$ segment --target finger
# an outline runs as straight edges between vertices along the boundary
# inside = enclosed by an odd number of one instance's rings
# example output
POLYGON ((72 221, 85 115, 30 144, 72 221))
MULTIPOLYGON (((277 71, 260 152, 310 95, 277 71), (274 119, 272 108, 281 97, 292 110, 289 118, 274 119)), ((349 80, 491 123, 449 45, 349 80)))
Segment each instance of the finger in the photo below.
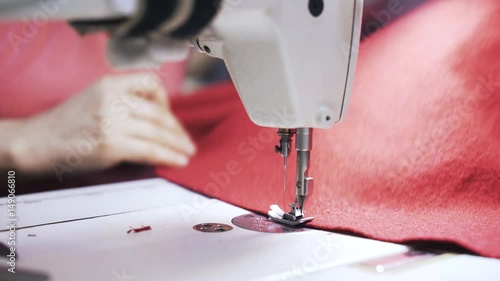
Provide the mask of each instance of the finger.
POLYGON ((152 72, 144 72, 142 73, 115 75, 110 75, 102 78, 99 85, 103 88, 104 92, 113 92, 120 95, 126 93, 132 96, 154 101, 165 106, 168 106, 167 95, 160 78, 152 72))
POLYGON ((122 77, 124 85, 128 87, 130 94, 135 95, 144 99, 153 101, 165 106, 168 106, 167 94, 164 88, 160 79, 157 75, 152 72, 142 73, 130 74, 126 76, 122 77))
POLYGON ((168 129, 187 135, 187 133, 183 127, 177 119, 169 110, 162 107, 155 103, 142 100, 138 102, 136 107, 132 108, 131 112, 131 116, 151 122, 155 123, 168 129))
POLYGON ((169 149, 154 142, 133 138, 123 138, 116 141, 111 147, 110 153, 112 153, 113 157, 119 161, 133 162, 137 163, 153 165, 159 165, 179 167, 183 167, 187 165, 190 159, 185 155, 174 150, 169 149))
POLYGON ((124 134, 128 136, 159 144, 166 148, 188 155, 193 155, 196 150, 195 146, 186 134, 173 131, 157 125, 157 124, 138 119, 131 119, 124 123, 126 127, 122 129, 124 134))
POLYGON ((138 87, 133 87, 129 89, 128 94, 134 97, 157 103, 158 104, 165 108, 169 108, 167 104, 166 99, 160 99, 159 97, 163 95, 167 95, 160 89, 156 90, 145 90, 141 89, 138 87))

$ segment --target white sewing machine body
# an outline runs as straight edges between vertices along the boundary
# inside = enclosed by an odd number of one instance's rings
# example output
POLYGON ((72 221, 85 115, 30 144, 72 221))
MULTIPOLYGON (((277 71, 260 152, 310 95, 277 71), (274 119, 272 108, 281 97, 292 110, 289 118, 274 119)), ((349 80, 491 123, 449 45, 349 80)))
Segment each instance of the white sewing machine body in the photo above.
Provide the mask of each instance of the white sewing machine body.
POLYGON ((250 119, 259 126, 279 128, 329 128, 345 114, 350 97, 353 81, 361 30, 362 0, 335 0, 325 1, 324 6, 318 8, 317 15, 308 6, 308 1, 258 0, 242 0, 225 4, 212 24, 198 38, 199 49, 210 55, 224 60, 250 119))
MULTIPOLYGON (((71 21, 73 26, 82 33, 104 31, 112 35, 108 45, 108 59, 112 64, 124 66, 155 66, 169 60, 179 59, 187 56, 187 41, 199 51, 224 60, 248 115, 256 125, 279 129, 280 143, 274 149, 284 157, 284 173, 286 174, 287 160, 292 148, 293 137, 296 137, 297 164, 295 185, 296 195, 290 211, 276 210, 270 216, 283 223, 298 224, 312 220, 304 214, 304 204, 313 185, 313 178, 308 174, 313 136, 312 128, 330 128, 346 114, 352 89, 360 39, 363 0, 251 0, 225 1, 183 0, 157 1, 117 0, 99 1, 93 0, 88 9, 82 7, 83 1, 62 4, 53 2, 51 7, 59 10, 58 17, 71 21)), ((8 8, 0 13, 0 19, 16 19, 36 10, 37 2, 26 0, 16 3, 11 0, 0 0, 0 4, 8 8)))
MULTIPOLYGON (((219 9, 213 19, 204 26, 202 33, 195 36, 194 45, 199 51, 224 60, 250 119, 259 126, 279 128, 329 128, 345 115, 352 88, 360 37, 363 0, 336 0, 320 1, 298 0, 227 0, 213 2, 219 9)), ((196 0, 171 1, 179 4, 172 6, 178 16, 165 17, 164 22, 157 26, 155 31, 144 31, 140 36, 127 34, 125 30, 141 17, 148 17, 143 1, 131 0, 54 1, 46 3, 30 0, 1 0, 0 20, 22 19, 45 10, 53 19, 76 20, 100 20, 129 18, 110 32, 113 37, 109 49, 110 61, 118 66, 152 66, 168 60, 181 59, 187 55, 187 43, 180 47, 178 40, 165 40, 170 36, 166 30, 173 30, 175 25, 179 26, 183 20, 188 22, 189 12, 196 8, 196 0)), ((105 27, 93 24, 105 31, 105 27)))

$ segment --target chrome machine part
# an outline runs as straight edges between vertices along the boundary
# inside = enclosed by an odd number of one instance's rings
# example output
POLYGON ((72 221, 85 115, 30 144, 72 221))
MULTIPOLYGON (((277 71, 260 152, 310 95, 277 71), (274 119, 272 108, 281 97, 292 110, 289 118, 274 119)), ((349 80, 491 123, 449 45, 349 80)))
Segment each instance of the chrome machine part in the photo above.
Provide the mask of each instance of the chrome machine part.
POLYGON ((303 207, 310 189, 313 185, 313 178, 309 177, 308 174, 310 159, 310 152, 312 148, 312 128, 298 128, 296 131, 296 148, 297 152, 296 193, 295 201, 292 205, 292 213, 294 217, 304 217, 303 207))
POLYGON ((291 147, 293 139, 293 135, 295 134, 295 130, 291 129, 280 129, 278 130, 278 134, 280 137, 280 144, 275 147, 275 151, 276 153, 280 153, 284 160, 284 165, 283 198, 283 208, 286 208, 286 180, 287 162, 287 158, 288 158, 291 151, 291 147))
POLYGON ((307 228, 293 227, 276 222, 264 216, 256 214, 251 213, 238 216, 232 219, 232 223, 237 226, 244 229, 254 231, 266 233, 283 233, 302 232, 308 230, 307 228))
MULTIPOLYGON (((312 148, 312 128, 297 128, 299 129, 289 131, 296 134, 296 148, 297 154, 296 177, 296 190, 295 201, 291 205, 291 210, 288 214, 276 205, 272 205, 268 214, 272 220, 289 225, 298 225, 312 220, 314 218, 310 217, 306 218, 304 215, 304 205, 309 194, 309 190, 313 188, 313 178, 309 177, 308 173, 310 160, 310 152, 312 148)), ((281 129, 277 132, 280 136, 280 146, 275 147, 277 152, 282 152, 281 155, 286 159, 285 155, 288 155, 286 149, 283 149, 284 145, 288 145, 291 140, 291 136, 281 129)))
POLYGON ((292 226, 297 226, 308 222, 313 220, 315 218, 311 217, 296 217, 289 213, 285 213, 278 205, 271 205, 268 214, 271 220, 287 225, 292 226))

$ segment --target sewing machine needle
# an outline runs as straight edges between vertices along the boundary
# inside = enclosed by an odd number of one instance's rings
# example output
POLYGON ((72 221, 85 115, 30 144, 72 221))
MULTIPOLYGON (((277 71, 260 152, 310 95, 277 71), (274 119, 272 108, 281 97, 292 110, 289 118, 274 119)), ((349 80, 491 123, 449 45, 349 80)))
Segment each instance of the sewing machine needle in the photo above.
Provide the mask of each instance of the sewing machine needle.
POLYGON ((284 181, 283 198, 283 210, 286 210, 286 178, 287 162, 287 157, 284 157, 284 181))

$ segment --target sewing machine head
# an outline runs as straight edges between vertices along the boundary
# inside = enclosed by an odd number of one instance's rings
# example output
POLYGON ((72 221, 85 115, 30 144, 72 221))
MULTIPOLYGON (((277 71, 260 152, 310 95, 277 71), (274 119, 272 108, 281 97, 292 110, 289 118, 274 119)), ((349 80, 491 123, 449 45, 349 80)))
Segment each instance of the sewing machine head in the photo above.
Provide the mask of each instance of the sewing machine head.
POLYGON ((329 128, 344 116, 349 102, 356 62, 360 35, 363 0, 300 0, 295 1, 277 0, 228 0, 218 2, 216 14, 208 25, 190 41, 199 52, 224 60, 228 70, 250 119, 259 126, 278 128, 280 141, 276 149, 284 159, 284 188, 286 188, 286 175, 287 159, 291 152, 294 137, 297 156, 295 190, 296 196, 288 213, 274 205, 268 213, 273 220, 292 225, 304 223, 313 219, 305 217, 303 207, 314 181, 309 175, 309 163, 312 146, 312 128, 329 128))
POLYGON ((362 5, 361 0, 299 1, 238 0, 236 5, 224 4, 209 28, 205 29, 194 41, 198 50, 207 54, 224 60, 250 119, 257 125, 278 128, 329 128, 343 116, 349 100, 357 56, 361 21, 362 5))
MULTIPOLYGON (((194 0, 146 1, 124 0, 109 1, 108 6, 115 8, 108 13, 118 15, 113 20, 101 21, 73 21, 73 25, 80 30, 104 30, 111 34, 108 56, 112 64, 120 66, 142 66, 154 65, 166 60, 181 59, 187 55, 187 41, 200 52, 224 60, 248 115, 254 123, 261 126, 277 128, 281 140, 275 150, 283 156, 285 171, 288 157, 292 148, 292 139, 296 139, 295 148, 297 152, 296 198, 288 213, 274 207, 270 212, 271 218, 291 225, 308 221, 304 216, 303 207, 313 180, 308 174, 310 153, 312 146, 312 128, 329 128, 345 115, 352 87, 360 35, 363 0, 224 0, 216 1, 194 0)), ((72 13, 80 13, 79 9, 72 9, 72 13)))
POLYGON ((240 0, 237 5, 223 5, 219 14, 208 28, 194 40, 194 45, 199 51, 224 60, 250 119, 257 125, 277 128, 281 140, 275 150, 283 156, 286 173, 287 158, 291 152, 292 140, 296 139, 295 148, 297 152, 296 197, 288 213, 274 205, 269 212, 271 218, 283 223, 294 225, 312 220, 304 216, 303 206, 313 182, 308 173, 310 154, 312 147, 312 128, 329 128, 344 116, 350 96, 357 56, 361 25, 362 0, 300 1, 272 1, 240 0))

